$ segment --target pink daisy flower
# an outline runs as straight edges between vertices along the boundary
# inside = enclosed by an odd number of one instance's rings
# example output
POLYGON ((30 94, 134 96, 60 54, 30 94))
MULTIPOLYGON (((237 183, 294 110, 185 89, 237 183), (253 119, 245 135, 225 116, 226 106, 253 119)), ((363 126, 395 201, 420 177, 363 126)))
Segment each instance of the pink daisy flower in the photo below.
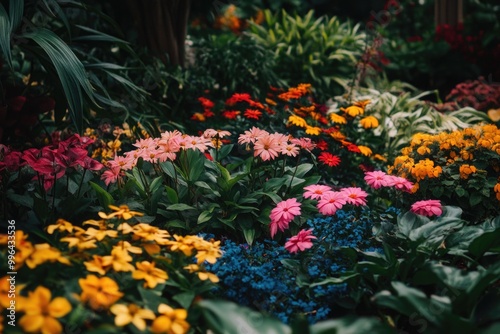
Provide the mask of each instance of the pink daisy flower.
POLYGON ((260 129, 256 127, 252 127, 251 129, 246 131, 242 134, 239 136, 238 141, 239 144, 251 143, 255 143, 255 142, 259 137, 264 136, 268 136, 269 134, 267 131, 260 129))
POLYGON ((345 205, 347 201, 346 196, 343 192, 337 192, 331 191, 329 192, 325 192, 319 201, 317 207, 320 213, 324 215, 334 215, 338 209, 341 209, 343 205, 345 205))
POLYGON ((359 187, 348 187, 342 189, 341 192, 345 194, 347 203, 350 204, 357 206, 364 205, 366 205, 366 197, 369 195, 359 187))
POLYGON ((254 157, 260 156, 263 161, 272 160, 279 155, 280 147, 276 139, 273 135, 268 135, 266 136, 262 136, 258 138, 255 142, 254 147, 254 157))
POLYGON ((303 188, 307 191, 303 195, 304 198, 317 199, 321 199, 322 196, 327 192, 331 192, 332 188, 328 186, 324 185, 314 184, 316 185, 311 185, 303 188))
POLYGON ((388 186, 388 176, 385 172, 381 171, 374 171, 370 172, 366 172, 365 175, 364 179, 369 186, 374 189, 378 189, 382 187, 388 186))
POLYGON ((412 182, 402 177, 391 175, 387 175, 387 186, 392 186, 396 188, 397 189, 402 190, 410 193, 414 185, 412 182))
POLYGON ((229 131, 221 130, 210 129, 206 129, 203 134, 203 137, 206 138, 213 138, 217 136, 218 138, 222 138, 228 136, 232 135, 231 134, 229 131))
POLYGON ((111 167, 111 168, 103 172, 102 176, 101 174, 101 179, 104 180, 104 181, 106 185, 107 186, 112 183, 115 183, 118 179, 121 174, 121 168, 118 166, 114 166, 116 167, 111 167))
POLYGON ((414 203, 411 207, 411 211, 414 213, 425 216, 440 216, 442 213, 442 209, 441 202, 438 200, 421 200, 423 201, 418 201, 414 203))
POLYGON ((316 147, 316 143, 315 145, 310 138, 301 138, 299 139, 295 138, 291 140, 292 143, 298 145, 301 149, 305 150, 310 151, 316 147))
POLYGON ((294 157, 298 155, 300 149, 294 144, 283 144, 285 145, 281 145, 281 150, 280 152, 284 155, 294 157))
POLYGON ((312 247, 313 245, 312 240, 317 238, 312 234, 312 229, 306 230, 303 229, 296 235, 290 238, 285 244, 285 249, 286 249, 291 253, 295 253, 299 251, 303 251, 312 247))
POLYGON ((295 216, 299 215, 301 212, 301 207, 300 209, 301 203, 295 198, 291 198, 289 199, 278 203, 276 207, 271 211, 270 215, 271 221, 279 221, 283 220, 289 222, 293 220, 295 216))
POLYGON ((271 221, 270 226, 270 232, 271 238, 274 238, 278 230, 278 229, 283 232, 287 229, 289 228, 289 221, 281 220, 277 220, 279 221, 271 221))

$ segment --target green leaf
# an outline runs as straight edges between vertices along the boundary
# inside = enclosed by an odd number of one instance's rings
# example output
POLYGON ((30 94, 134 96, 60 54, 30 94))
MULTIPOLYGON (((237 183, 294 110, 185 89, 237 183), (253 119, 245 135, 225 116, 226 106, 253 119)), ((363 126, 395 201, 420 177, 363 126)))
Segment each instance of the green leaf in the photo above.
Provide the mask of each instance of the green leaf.
POLYGON ((482 202, 484 197, 483 196, 480 192, 475 192, 475 191, 470 194, 469 201, 470 206, 474 206, 482 202))
POLYGON ((429 222, 429 219, 423 216, 414 213, 409 211, 399 216, 398 215, 397 223, 399 232, 408 237, 413 230, 426 224, 429 222))
POLYGON ((469 251, 477 258, 481 256, 486 252, 492 248, 500 246, 500 228, 490 232, 486 232, 476 238, 470 243, 469 247, 469 251))
POLYGON ((255 228, 252 228, 242 227, 243 233, 246 241, 248 245, 252 246, 255 236, 256 232, 255 228))
POLYGON ((9 192, 7 192, 7 198, 13 202, 21 205, 31 209, 33 208, 34 202, 33 198, 26 195, 22 195, 9 192))
POLYGON ((194 291, 187 291, 175 295, 171 298, 173 299, 179 303, 181 307, 185 309, 189 309, 196 295, 194 291))
POLYGON ((190 210, 196 210, 196 208, 183 203, 177 203, 179 204, 174 204, 167 206, 167 210, 181 211, 190 210))
POLYGON ((39 28, 34 31, 21 35, 22 37, 31 39, 38 44, 49 57, 57 73, 68 103, 72 120, 78 132, 82 133, 84 108, 83 91, 94 104, 98 105, 93 97, 93 89, 88 78, 83 65, 66 43, 62 40, 53 32, 44 28, 39 28))
POLYGON ((208 328, 216 334, 240 333, 251 334, 291 334, 291 329, 277 320, 261 314, 246 307, 239 306, 234 303, 225 301, 203 300, 196 305, 201 309, 201 314, 208 328))
MULTIPOLYGON (((7 62, 8 66, 12 69, 12 63, 11 40, 11 27, 12 25, 8 14, 3 5, 0 2, 0 50, 2 51, 3 57, 7 62)), ((11 4, 16 2, 15 1, 11 1, 11 4)), ((25 2, 23 0, 18 2, 25 2)))
POLYGON ((323 280, 322 281, 310 284, 310 288, 317 286, 332 284, 342 284, 356 281, 360 275, 359 273, 347 272, 343 273, 342 274, 342 275, 338 277, 330 277, 323 280))
POLYGON ((322 321, 315 324, 310 327, 310 334, 335 334, 333 333, 344 334, 366 333, 375 334, 386 334, 396 332, 385 324, 378 318, 372 317, 347 316, 339 319, 333 320, 322 321))
POLYGON ((114 200, 113 201, 113 196, 96 183, 95 183, 91 181, 89 183, 92 188, 95 192, 97 196, 97 198, 102 207, 106 210, 108 209, 110 204, 113 204, 114 200))
POLYGON ((10 29, 10 33, 12 33, 18 28, 22 21, 24 10, 24 0, 17 0, 13 1, 10 1, 9 4, 10 29))
POLYGON ((211 210, 204 211, 198 216, 197 223, 197 224, 201 224, 205 222, 210 220, 212 218, 213 214, 213 209, 211 210))
POLYGON ((166 191, 168 200, 173 204, 177 204, 179 201, 177 193, 174 189, 168 186, 166 186, 166 191))

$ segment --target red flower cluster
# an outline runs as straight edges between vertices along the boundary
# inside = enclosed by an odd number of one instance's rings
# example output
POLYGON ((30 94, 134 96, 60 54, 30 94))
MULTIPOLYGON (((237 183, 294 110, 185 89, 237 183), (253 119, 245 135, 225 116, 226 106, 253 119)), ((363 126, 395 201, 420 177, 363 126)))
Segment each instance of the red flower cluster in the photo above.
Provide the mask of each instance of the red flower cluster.
POLYGON ((484 31, 480 31, 477 35, 468 35, 465 33, 463 24, 459 23, 458 25, 454 26, 446 24, 437 26, 435 37, 436 41, 446 41, 450 46, 452 50, 460 53, 469 61, 473 63, 477 63, 478 57, 484 51, 481 44, 483 39, 484 31))
POLYGON ((81 168, 93 171, 97 171, 103 168, 102 164, 88 156, 87 148, 93 141, 86 137, 80 137, 77 133, 64 141, 60 141, 52 146, 46 146, 41 149, 32 148, 28 149, 23 152, 12 151, 4 145, 0 145, 0 152, 3 158, 0 162, 0 171, 7 170, 13 172, 18 170, 23 166, 27 164, 38 174, 34 178, 43 183, 44 189, 47 190, 53 186, 56 180, 64 176, 68 168, 81 168))

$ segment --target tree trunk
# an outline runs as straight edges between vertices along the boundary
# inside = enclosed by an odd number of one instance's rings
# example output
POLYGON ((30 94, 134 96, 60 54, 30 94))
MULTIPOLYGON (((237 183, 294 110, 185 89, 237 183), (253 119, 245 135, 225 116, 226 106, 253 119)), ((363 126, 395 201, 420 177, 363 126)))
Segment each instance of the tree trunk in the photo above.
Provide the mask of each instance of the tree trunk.
POLYGON ((187 31, 187 27, 191 0, 126 0, 134 19, 134 23, 137 28, 139 40, 142 43, 155 55, 167 63, 184 66, 185 53, 185 42, 187 31))
POLYGON ((463 22, 463 0, 435 0, 435 22, 436 26, 447 24, 451 26, 457 26, 457 24, 463 22))

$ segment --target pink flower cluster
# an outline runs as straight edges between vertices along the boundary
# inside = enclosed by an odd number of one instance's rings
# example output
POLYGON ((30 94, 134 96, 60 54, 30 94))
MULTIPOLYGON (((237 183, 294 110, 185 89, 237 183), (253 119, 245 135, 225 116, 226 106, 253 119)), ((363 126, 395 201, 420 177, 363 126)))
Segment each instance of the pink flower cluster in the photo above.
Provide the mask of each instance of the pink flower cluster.
POLYGON ((164 132, 160 138, 156 138, 138 139, 134 145, 137 149, 126 152, 124 156, 117 156, 112 160, 108 161, 108 169, 101 175, 106 185, 116 182, 123 172, 131 169, 136 165, 139 158, 152 163, 164 162, 168 160, 173 161, 175 160, 179 151, 189 149, 198 150, 203 153, 207 151, 209 147, 214 147, 213 138, 218 140, 231 134, 227 131, 219 131, 212 129, 208 129, 200 136, 192 136, 184 134, 177 130, 164 132))
POLYGON ((270 230, 272 239, 276 233, 278 229, 282 232, 289 228, 289 223, 298 215, 301 213, 300 203, 294 198, 292 198, 287 200, 279 202, 276 207, 271 211, 270 216, 271 221, 270 226, 270 230))
POLYGON ((389 175, 382 171, 374 171, 370 172, 366 172, 364 179, 368 185, 374 189, 378 189, 382 187, 394 187, 399 190, 410 192, 414 186, 413 183, 402 177, 391 175, 389 175))
POLYGON ((288 135, 277 133, 271 133, 253 126, 251 129, 246 131, 238 137, 238 144, 246 144, 253 145, 253 149, 254 157, 259 157, 264 161, 273 160, 280 155, 292 156, 293 157, 297 156, 301 149, 311 151, 315 146, 315 145, 310 138, 292 138, 288 135))
POLYGON ((304 198, 308 198, 318 200, 317 208, 320 213, 326 215, 333 215, 346 204, 350 204, 356 206, 361 206, 366 205, 366 199, 368 194, 360 188, 356 187, 349 187, 343 188, 338 191, 333 191, 330 186, 316 184, 305 187, 304 198))
POLYGON ((27 164, 37 173, 36 179, 42 181, 45 190, 50 189, 54 184, 56 180, 64 176, 69 168, 81 168, 93 171, 97 171, 103 168, 102 164, 88 156, 87 148, 93 141, 87 137, 81 137, 76 134, 63 141, 58 141, 54 146, 46 146, 41 149, 32 148, 21 152, 12 151, 3 145, 0 148, 3 154, 3 161, 0 162, 0 172, 4 169, 11 171, 16 171, 23 166, 27 164))

